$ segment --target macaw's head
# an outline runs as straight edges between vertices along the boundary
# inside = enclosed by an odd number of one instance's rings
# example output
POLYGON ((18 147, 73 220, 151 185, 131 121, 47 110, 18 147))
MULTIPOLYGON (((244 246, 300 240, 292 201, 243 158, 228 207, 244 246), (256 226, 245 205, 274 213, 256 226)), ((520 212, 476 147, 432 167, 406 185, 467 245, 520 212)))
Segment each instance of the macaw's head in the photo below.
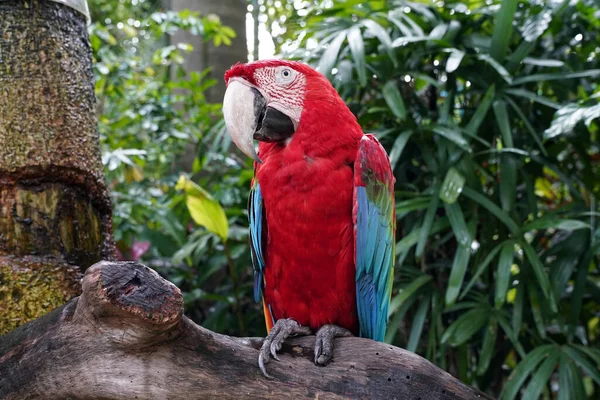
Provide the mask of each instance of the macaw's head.
POLYGON ((324 100, 331 104, 341 100, 327 79, 317 71, 302 63, 282 60, 266 60, 243 64, 237 64, 225 73, 227 88, 223 103, 223 110, 225 122, 233 141, 241 151, 256 161, 260 161, 255 151, 254 140, 266 142, 284 142, 292 138, 299 126, 303 111, 311 101, 324 100))

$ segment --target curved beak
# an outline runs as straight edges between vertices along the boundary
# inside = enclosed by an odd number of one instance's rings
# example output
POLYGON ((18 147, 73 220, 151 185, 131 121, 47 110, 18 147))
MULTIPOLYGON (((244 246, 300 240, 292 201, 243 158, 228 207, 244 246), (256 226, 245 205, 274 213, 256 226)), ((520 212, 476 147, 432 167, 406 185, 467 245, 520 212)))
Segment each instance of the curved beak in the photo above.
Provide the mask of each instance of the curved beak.
POLYGON ((295 126, 291 118, 280 111, 267 105, 267 100, 258 89, 241 78, 236 77, 229 81, 223 102, 223 114, 228 131, 233 141, 242 152, 257 162, 262 163, 256 152, 254 140, 269 142, 281 142, 292 136, 295 131, 295 126))

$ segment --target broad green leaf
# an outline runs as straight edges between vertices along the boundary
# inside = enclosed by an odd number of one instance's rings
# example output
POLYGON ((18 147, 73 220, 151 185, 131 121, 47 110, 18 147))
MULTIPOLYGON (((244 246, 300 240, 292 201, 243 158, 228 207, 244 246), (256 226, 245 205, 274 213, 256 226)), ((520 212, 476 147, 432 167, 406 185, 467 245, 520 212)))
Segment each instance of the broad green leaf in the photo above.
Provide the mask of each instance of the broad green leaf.
POLYGON ((338 57, 339 52, 342 45, 347 36, 347 32, 348 31, 344 30, 339 32, 335 38, 330 42, 327 48, 323 53, 319 62, 318 66, 318 70, 326 76, 331 78, 331 72, 335 64, 338 57))
POLYGON ((455 347, 459 346, 465 343, 488 322, 490 316, 489 311, 483 308, 477 307, 463 314, 447 329, 441 339, 442 344, 447 342, 455 347))
POLYGON ((600 103, 589 107, 580 106, 574 103, 567 105, 556 112, 555 117, 551 125, 544 133, 544 137, 547 139, 553 138, 559 135, 571 133, 577 124, 581 122, 585 123, 588 128, 594 119, 600 118, 600 103))
POLYGON ((455 237, 457 241, 460 246, 470 247, 471 243, 473 240, 467 228, 467 227, 462 210, 459 204, 454 203, 452 204, 444 204, 445 211, 448 218, 452 227, 455 237))
POLYGON ((498 324, 496 320, 492 318, 487 326, 479 358, 477 369, 477 375, 481 376, 486 372, 489 366, 491 360, 494 354, 495 348, 498 329, 498 324))
POLYGON ((511 154, 502 154, 500 158, 500 182, 499 186, 500 194, 500 198, 503 210, 509 214, 514 208, 516 199, 517 179, 517 161, 511 154))
POLYGON ((406 348, 408 351, 415 352, 419 343, 420 338, 422 333, 424 324, 429 308, 431 298, 431 294, 427 294, 421 301, 416 311, 412 322, 412 326, 410 334, 408 343, 406 348))
POLYGON ((446 68, 445 68, 447 73, 451 73, 455 71, 459 66, 466 52, 456 49, 453 48, 451 51, 446 63, 446 68))
POLYGON ((572 219, 563 219, 555 215, 548 214, 531 222, 523 226, 522 229, 523 232, 527 232, 533 230, 538 230, 551 228, 564 230, 569 231, 573 231, 583 229, 590 229, 590 225, 584 222, 578 220, 572 219))
POLYGON ((216 234, 225 242, 228 237, 228 222, 224 211, 220 204, 207 192, 197 184, 182 175, 179 179, 176 186, 176 190, 184 190, 186 194, 186 204, 190 214, 196 223, 204 227, 209 231, 216 234))
POLYGON ((567 345, 562 347, 563 351, 580 367, 584 370, 586 374, 592 378, 600 386, 600 370, 591 362, 587 358, 587 357, 574 347, 567 345))
POLYGON ((560 352, 553 352, 544 360, 538 370, 534 373, 530 382, 523 396, 523 399, 538 399, 544 387, 547 385, 556 365, 560 358, 560 352))
POLYGON ((454 259, 449 278, 445 299, 447 305, 452 305, 456 300, 459 294, 464 278, 471 254, 471 250, 470 246, 463 246, 459 245, 456 250, 454 259))
POLYGON ((511 85, 515 86, 531 82, 538 82, 554 80, 573 79, 577 78, 596 77, 600 76, 600 69, 593 69, 579 72, 565 73, 558 73, 538 74, 530 75, 519 78, 514 79, 511 85))
POLYGON ((513 345, 519 355, 524 358, 526 354, 523 348, 518 339, 518 332, 515 332, 508 323, 501 315, 497 319, 500 326, 513 345))
POLYGON ((513 262, 514 252, 514 245, 512 241, 508 241, 503 246, 499 258, 495 286, 496 286, 495 297, 495 306, 498 310, 503 306, 509 286, 511 278, 511 267, 513 262))
POLYGON ((366 64, 365 55, 364 44, 361 31, 359 26, 355 25, 349 29, 347 37, 352 57, 354 61, 355 67, 357 71, 359 82, 361 86, 365 86, 367 83, 366 64))
POLYGON ((391 38, 385 28, 384 28, 373 19, 366 19, 362 21, 362 25, 366 27, 368 32, 377 37, 395 66, 397 66, 397 58, 395 52, 393 51, 391 38))
POLYGON ((457 200, 465 185, 466 179, 455 167, 451 167, 447 172, 441 187, 440 194, 440 199, 447 204, 454 204, 457 200))
POLYGON ((409 130, 401 133, 396 139, 392 148, 390 152, 390 163, 392 167, 392 171, 395 168, 406 145, 408 141, 415 131, 409 130))
POLYGON ((429 206, 425 214, 422 225, 421 227, 415 255, 420 258, 425 248, 428 239, 430 234, 432 225, 439 205, 439 197, 440 185, 436 184, 432 198, 429 206))
POLYGON ((477 135, 478 130, 485 118, 495 96, 495 86, 496 85, 492 84, 487 91, 480 103, 475 113, 467 125, 465 129, 473 135, 477 135))
POLYGON ((494 111, 497 123, 502 136, 503 146, 512 148, 514 146, 512 134, 506 104, 502 99, 497 100, 493 103, 494 111))
POLYGON ((568 357, 566 353, 561 352, 559 370, 559 381, 558 400, 586 399, 586 396, 580 372, 572 360, 568 357))
POLYGON ((492 214, 498 218, 515 236, 520 234, 519 228, 512 218, 507 214, 500 208, 486 197, 483 195, 468 187, 463 188, 463 194, 480 205, 488 210, 492 214))
POLYGON ((394 80, 389 80, 384 86, 382 92, 384 98, 390 109, 395 116, 401 121, 405 120, 407 115, 407 111, 401 94, 398 88, 398 83, 394 80))
POLYGON ((513 330, 518 334, 520 332, 522 324, 524 307, 525 291, 525 283, 521 281, 515 289, 516 291, 515 299, 513 304, 512 323, 513 330))
POLYGON ((390 305, 389 311, 389 315, 392 315, 401 306, 423 286, 429 282, 433 279, 431 275, 422 275, 413 281, 405 287, 401 288, 394 298, 392 298, 390 305))
POLYGON ((514 15, 517 8, 518 0, 503 0, 495 18, 494 29, 490 51, 495 60, 499 62, 504 61, 513 31, 513 27, 514 15))
POLYGON ((540 59, 527 57, 525 58, 524 58, 522 62, 526 64, 544 67, 562 67, 564 66, 564 62, 559 60, 549 59, 540 59))
POLYGON ((439 125, 435 125, 432 129, 433 132, 449 140, 470 154, 472 151, 466 139, 463 137, 458 129, 453 129, 445 126, 439 125))
POLYGON ((555 345, 543 345, 535 348, 518 364, 517 368, 514 369, 504 387, 501 399, 504 400, 511 400, 515 399, 521 387, 525 381, 537 366, 547 357, 552 353, 558 353, 559 351, 555 345))

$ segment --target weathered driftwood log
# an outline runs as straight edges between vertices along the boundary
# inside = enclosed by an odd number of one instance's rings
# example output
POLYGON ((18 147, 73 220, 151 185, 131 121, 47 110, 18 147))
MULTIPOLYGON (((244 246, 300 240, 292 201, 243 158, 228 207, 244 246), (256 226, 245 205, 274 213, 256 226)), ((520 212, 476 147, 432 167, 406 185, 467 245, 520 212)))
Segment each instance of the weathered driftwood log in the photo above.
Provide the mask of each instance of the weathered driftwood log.
POLYGON ((152 270, 137 263, 100 262, 88 269, 83 280, 83 294, 60 308, 0 338, 0 399, 172 399, 309 398, 332 399, 350 398, 371 399, 476 399, 489 397, 464 384, 426 360, 410 352, 385 344, 358 338, 338 338, 333 362, 324 368, 312 363, 314 337, 296 338, 288 341, 283 349, 280 362, 272 361, 268 367, 274 379, 264 378, 256 365, 261 339, 228 337, 203 329, 182 315, 183 303, 179 289, 152 270))

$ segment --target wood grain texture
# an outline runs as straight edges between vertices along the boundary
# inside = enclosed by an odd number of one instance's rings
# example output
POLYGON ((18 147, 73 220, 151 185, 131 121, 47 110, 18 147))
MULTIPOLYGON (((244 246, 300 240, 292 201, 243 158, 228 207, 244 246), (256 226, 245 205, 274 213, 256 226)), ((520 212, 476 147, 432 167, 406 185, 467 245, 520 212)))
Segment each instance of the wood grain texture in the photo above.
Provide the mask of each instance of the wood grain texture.
POLYGON ((313 336, 288 340, 282 350, 281 361, 269 363, 268 368, 274 379, 264 378, 257 367, 258 350, 262 338, 235 338, 211 332, 195 324, 182 314, 183 302, 179 289, 152 270, 140 264, 131 262, 100 262, 88 269, 83 280, 83 294, 60 308, 0 338, 0 399, 184 399, 275 399, 300 398, 339 399, 490 399, 486 395, 464 384, 418 355, 396 347, 362 338, 343 338, 337 340, 333 362, 324 368, 313 364, 313 336))

